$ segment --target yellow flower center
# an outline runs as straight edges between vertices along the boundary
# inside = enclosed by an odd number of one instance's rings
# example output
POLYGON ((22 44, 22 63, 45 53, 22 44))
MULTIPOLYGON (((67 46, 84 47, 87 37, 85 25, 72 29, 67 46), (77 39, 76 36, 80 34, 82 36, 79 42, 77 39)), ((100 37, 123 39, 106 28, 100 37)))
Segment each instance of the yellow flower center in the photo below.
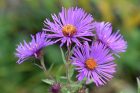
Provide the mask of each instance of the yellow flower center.
POLYGON ((76 27, 70 24, 65 25, 62 29, 62 31, 64 36, 73 36, 76 32, 76 27))
POLYGON ((88 58, 90 59, 87 59, 85 63, 87 68, 91 70, 95 69, 97 67, 97 63, 96 62, 93 58, 88 58))

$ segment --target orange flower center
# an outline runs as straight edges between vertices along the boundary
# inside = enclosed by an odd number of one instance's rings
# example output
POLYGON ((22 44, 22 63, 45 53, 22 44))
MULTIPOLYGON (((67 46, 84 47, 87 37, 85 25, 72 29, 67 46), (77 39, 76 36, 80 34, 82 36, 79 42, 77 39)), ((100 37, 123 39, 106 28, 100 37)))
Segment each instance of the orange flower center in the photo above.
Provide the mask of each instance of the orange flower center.
POLYGON ((76 27, 70 24, 65 25, 62 29, 62 31, 64 36, 73 36, 76 32, 76 27))
POLYGON ((88 58, 90 59, 87 59, 85 63, 87 68, 91 70, 95 69, 97 67, 97 63, 96 62, 93 58, 88 58))

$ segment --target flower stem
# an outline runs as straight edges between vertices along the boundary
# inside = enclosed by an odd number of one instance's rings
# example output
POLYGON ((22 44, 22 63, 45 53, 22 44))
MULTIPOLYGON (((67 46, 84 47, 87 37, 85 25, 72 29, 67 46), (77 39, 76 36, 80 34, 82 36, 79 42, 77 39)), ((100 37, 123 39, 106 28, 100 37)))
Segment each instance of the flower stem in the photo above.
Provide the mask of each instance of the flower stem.
POLYGON ((66 63, 67 61, 66 66, 66 74, 68 82, 70 83, 69 68, 70 66, 70 51, 71 53, 70 48, 72 47, 68 46, 68 52, 66 58, 66 63))
POLYGON ((69 70, 69 63, 66 63, 66 71, 67 81, 70 83, 69 70))

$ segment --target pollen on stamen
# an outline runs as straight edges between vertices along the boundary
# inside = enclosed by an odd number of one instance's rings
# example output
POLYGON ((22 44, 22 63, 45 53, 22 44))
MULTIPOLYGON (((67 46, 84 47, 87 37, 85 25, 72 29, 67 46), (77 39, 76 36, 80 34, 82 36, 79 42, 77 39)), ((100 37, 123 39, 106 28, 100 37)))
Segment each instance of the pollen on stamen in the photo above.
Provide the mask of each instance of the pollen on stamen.
POLYGON ((73 36, 76 32, 76 27, 70 24, 65 25, 62 29, 62 32, 64 36, 73 36))
POLYGON ((87 68, 91 70, 95 69, 97 67, 97 63, 96 62, 93 58, 88 58, 90 59, 87 59, 85 63, 87 68))

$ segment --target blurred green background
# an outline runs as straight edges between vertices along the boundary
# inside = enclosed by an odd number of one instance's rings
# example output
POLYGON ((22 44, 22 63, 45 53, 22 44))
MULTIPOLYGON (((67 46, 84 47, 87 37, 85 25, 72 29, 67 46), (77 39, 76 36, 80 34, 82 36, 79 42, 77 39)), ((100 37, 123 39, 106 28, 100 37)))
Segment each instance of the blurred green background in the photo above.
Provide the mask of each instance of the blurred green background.
MULTIPOLYGON (((30 34, 34 34, 42 29, 43 25, 43 22, 46 17, 51 19, 51 14, 60 12, 62 6, 67 7, 76 6, 81 7, 85 10, 93 15, 95 20, 100 21, 108 21, 112 23, 114 30, 119 29, 128 43, 128 48, 126 53, 121 53, 121 58, 116 60, 116 62, 118 65, 117 72, 114 78, 106 85, 102 87, 98 88, 94 85, 89 85, 90 93, 137 93, 137 86, 136 77, 139 77, 140 73, 140 0, 76 0, 61 0, 0 0, 0 93, 48 93, 48 86, 39 80, 45 77, 42 71, 33 64, 34 60, 29 60, 20 65, 16 64, 17 59, 14 54, 16 46, 21 42, 25 39, 26 41, 30 40, 30 34)), ((62 60, 59 49, 58 45, 53 45, 53 46, 46 48, 46 54, 45 58, 47 69, 54 62, 54 67, 51 73, 59 76, 63 74, 64 68, 62 65, 62 60)))

